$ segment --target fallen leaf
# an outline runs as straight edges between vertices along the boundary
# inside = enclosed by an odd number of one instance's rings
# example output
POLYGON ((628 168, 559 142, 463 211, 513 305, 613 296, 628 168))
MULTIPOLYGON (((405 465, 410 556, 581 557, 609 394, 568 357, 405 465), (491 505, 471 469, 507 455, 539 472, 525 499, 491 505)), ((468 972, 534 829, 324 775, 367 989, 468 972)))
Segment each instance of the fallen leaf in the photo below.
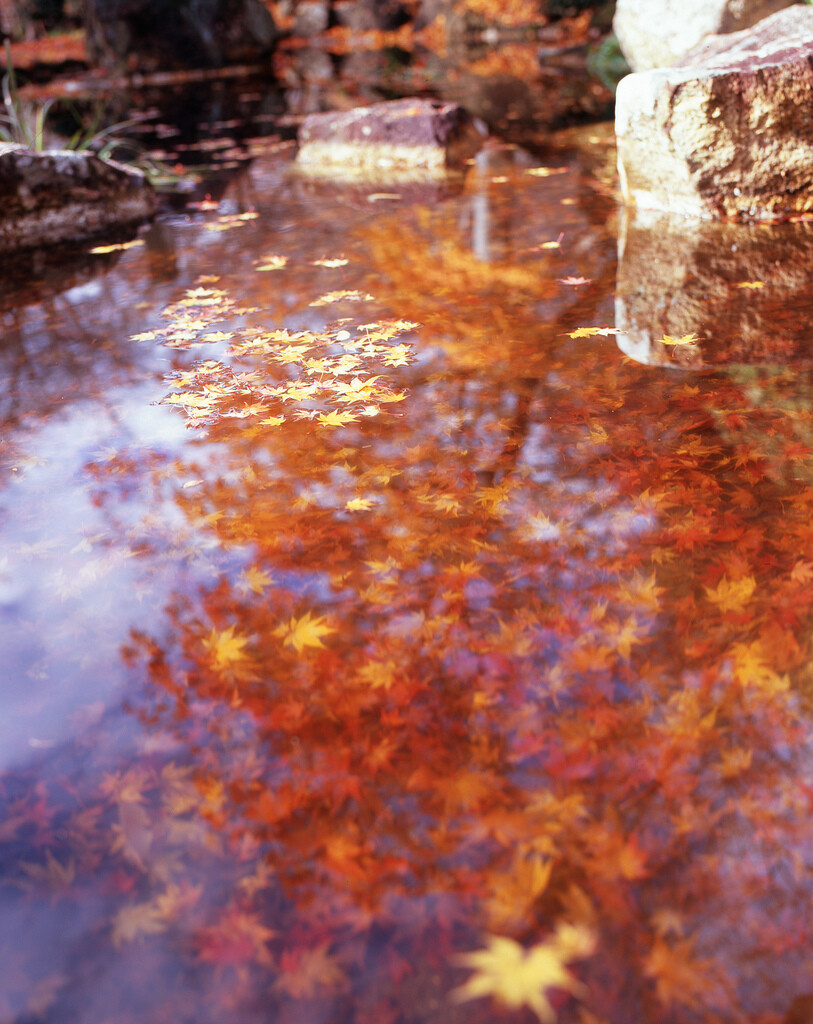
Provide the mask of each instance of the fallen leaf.
POLYGON ((299 654, 306 647, 323 648, 322 637, 335 633, 336 629, 328 625, 325 618, 321 616, 314 616, 308 612, 299 619, 293 618, 286 624, 279 627, 274 631, 274 635, 282 637, 286 646, 292 646, 299 654))
POLYGON ((694 332, 677 338, 666 335, 660 339, 660 343, 667 346, 687 346, 696 344, 699 340, 699 338, 694 332))
POLYGON ((125 250, 146 244, 143 239, 136 239, 129 242, 97 246, 88 251, 92 254, 104 254, 116 251, 125 250))
POLYGON ((544 1024, 551 1024, 555 1019, 555 1013, 546 993, 546 989, 557 988, 579 995, 583 989, 566 968, 569 961, 591 955, 595 945, 593 934, 587 928, 560 924, 552 938, 527 949, 510 938, 490 935, 485 949, 459 956, 458 962, 473 969, 475 973, 466 983, 455 990, 455 998, 460 1001, 490 996, 511 1009, 528 1006, 544 1024))

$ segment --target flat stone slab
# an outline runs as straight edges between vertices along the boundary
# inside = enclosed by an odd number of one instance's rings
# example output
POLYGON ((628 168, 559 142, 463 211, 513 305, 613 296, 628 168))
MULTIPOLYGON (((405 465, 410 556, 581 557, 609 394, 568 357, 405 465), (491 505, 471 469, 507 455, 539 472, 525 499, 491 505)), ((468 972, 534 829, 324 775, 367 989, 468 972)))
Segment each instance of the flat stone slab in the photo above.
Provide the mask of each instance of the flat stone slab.
POLYGON ((309 174, 348 176, 362 175, 380 178, 412 171, 440 173, 463 166, 477 151, 485 140, 485 136, 464 109, 457 104, 423 99, 403 99, 384 102, 344 112, 314 114, 305 119, 299 130, 298 168, 309 174))
POLYGON ((725 34, 743 30, 781 9, 789 6, 794 0, 665 0, 617 0, 613 22, 613 27, 623 53, 633 71, 642 71, 672 65, 710 34, 725 34))
POLYGON ((756 220, 786 219, 813 210, 813 7, 796 5, 775 13, 749 30, 712 38, 688 53, 677 67, 634 73, 621 80, 616 97, 616 131, 622 196, 627 203, 698 217, 756 220))
POLYGON ((156 198, 154 191, 142 173, 114 162, 103 160, 91 153, 68 151, 35 152, 14 144, 0 144, 0 253, 91 237, 113 227, 133 224, 149 218, 156 210, 156 198))
POLYGON ((616 341, 623 352, 640 363, 656 366, 694 369, 727 364, 777 364, 813 360, 808 319, 798 311, 807 306, 813 285, 813 264, 809 259, 813 238, 813 222, 771 225, 707 221, 694 223, 689 231, 684 218, 632 208, 622 211, 619 223, 619 242, 615 308, 616 341))

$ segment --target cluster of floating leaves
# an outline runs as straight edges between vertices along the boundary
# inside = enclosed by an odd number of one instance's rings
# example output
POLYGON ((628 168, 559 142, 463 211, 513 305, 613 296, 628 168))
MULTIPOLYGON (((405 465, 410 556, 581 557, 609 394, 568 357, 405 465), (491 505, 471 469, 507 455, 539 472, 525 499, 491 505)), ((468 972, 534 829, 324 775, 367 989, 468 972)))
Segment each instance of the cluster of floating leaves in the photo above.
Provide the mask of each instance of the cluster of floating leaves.
MULTIPOLYGON (((312 421, 323 427, 337 427, 380 414, 385 407, 403 401, 405 394, 394 388, 376 368, 394 368, 412 362, 411 345, 392 340, 417 328, 419 324, 400 320, 360 323, 351 331, 347 320, 324 332, 248 329, 215 332, 208 328, 227 317, 256 311, 237 307, 220 289, 200 287, 190 290, 182 301, 167 308, 164 314, 173 321, 165 333, 165 343, 175 348, 215 342, 230 341, 226 354, 231 364, 209 359, 171 379, 173 389, 164 402, 181 407, 193 424, 202 425, 226 418, 250 420, 261 428, 278 427, 289 419, 312 421), (266 375, 234 368, 242 362, 261 358, 266 366, 275 364, 284 370, 285 379, 271 385, 266 375)), ((337 292, 317 301, 323 305, 342 299, 363 299, 359 292, 337 292)), ((162 332, 152 331, 135 336, 135 341, 152 340, 162 332)))

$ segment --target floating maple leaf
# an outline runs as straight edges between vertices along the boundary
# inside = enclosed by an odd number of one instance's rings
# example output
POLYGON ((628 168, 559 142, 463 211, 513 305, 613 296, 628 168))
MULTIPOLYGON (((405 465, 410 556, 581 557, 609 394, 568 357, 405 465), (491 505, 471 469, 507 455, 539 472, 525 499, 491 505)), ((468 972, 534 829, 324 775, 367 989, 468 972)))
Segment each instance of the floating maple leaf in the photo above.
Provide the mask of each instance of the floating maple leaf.
POLYGON ((329 413, 318 414, 317 420, 321 425, 330 426, 341 426, 357 420, 357 416, 348 412, 340 412, 332 409, 329 413))
POLYGON ((348 501, 345 506, 345 509, 349 511, 365 511, 372 507, 373 503, 371 500, 362 498, 355 498, 348 501))
POLYGON ((510 1008, 530 1007, 544 1023, 555 1021, 555 1014, 545 990, 551 988, 563 989, 578 995, 583 989, 565 967, 571 960, 587 956, 593 952, 595 942, 593 934, 583 927, 561 924, 552 938, 527 949, 512 939, 498 936, 489 936, 487 948, 459 956, 459 962, 474 969, 475 973, 465 984, 456 990, 455 997, 462 1000, 491 996, 510 1008))
POLYGON ((660 343, 667 346, 688 346, 696 344, 699 340, 699 338, 695 333, 691 333, 677 338, 666 335, 660 339, 660 343))
POLYGON ((287 265, 288 261, 287 257, 276 255, 270 255, 265 258, 263 262, 255 268, 258 271, 272 271, 282 269, 287 265))
POLYGON ((550 168, 552 167, 537 167, 527 169, 526 173, 532 176, 545 178, 554 175, 567 172, 568 168, 564 167, 550 168))
POLYGON ((557 282, 564 285, 573 286, 579 286, 590 282, 593 280, 584 277, 568 276, 568 277, 557 279, 557 282))
POLYGON ((619 328, 605 327, 582 327, 570 332, 568 336, 572 338, 580 338, 594 336, 608 336, 620 334, 619 328))
POLYGON ((138 246, 145 245, 144 239, 137 239, 129 242, 114 244, 97 246, 88 251, 92 254, 105 254, 115 251, 126 250, 138 246))
POLYGON ((312 301, 310 305, 315 307, 329 304, 340 301, 371 301, 375 298, 371 294, 362 292, 358 290, 345 290, 327 293, 312 301))
POLYGON ((327 268, 338 268, 348 264, 349 260, 345 258, 323 258, 312 261, 313 266, 319 266, 327 268))

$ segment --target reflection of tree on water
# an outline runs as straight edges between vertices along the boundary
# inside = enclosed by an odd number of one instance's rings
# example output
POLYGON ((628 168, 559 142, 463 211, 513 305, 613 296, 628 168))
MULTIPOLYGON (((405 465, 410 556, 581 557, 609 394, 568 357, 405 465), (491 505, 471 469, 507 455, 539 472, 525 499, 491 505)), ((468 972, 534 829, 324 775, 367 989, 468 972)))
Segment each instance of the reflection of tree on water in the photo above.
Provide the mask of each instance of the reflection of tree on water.
MULTIPOLYGON (((582 969, 590 984, 589 1002, 611 1020, 684 1020, 689 1012, 725 1014, 733 999, 753 1007, 776 1007, 775 972, 798 976, 798 956, 773 954, 777 924, 805 936, 804 881, 784 872, 795 856, 807 857, 802 792, 785 770, 783 748, 800 740, 793 684, 805 666, 807 641, 800 617, 786 615, 805 590, 791 575, 806 522, 803 487, 739 472, 737 438, 721 444, 706 410, 738 399, 737 387, 721 378, 697 388, 643 379, 641 369, 620 364, 609 346, 552 347, 536 355, 535 378, 524 377, 531 352, 506 293, 496 317, 516 329, 497 334, 482 321, 492 307, 470 290, 457 343, 425 277, 406 261, 381 263, 405 313, 428 315, 411 343, 419 362, 408 368, 364 367, 409 393, 401 411, 334 430, 297 419, 287 403, 243 420, 217 418, 201 437, 194 463, 180 473, 203 481, 176 498, 191 523, 240 561, 212 585, 172 598, 166 638, 136 637, 129 656, 157 685, 160 721, 198 759, 197 788, 213 796, 204 816, 246 854, 248 900, 227 903, 219 925, 206 925, 198 952, 213 961, 253 921, 253 938, 239 947, 260 977, 270 970, 280 1007, 307 993, 285 974, 288 967, 322 957, 310 997, 383 1001, 397 1015, 415 976, 475 943, 481 929, 537 940, 562 919, 597 930, 600 948, 582 969), (506 448, 512 412, 525 422, 519 454, 506 448), (758 510, 779 528, 765 534, 742 492, 747 481, 758 510), (262 431, 258 419, 281 412, 286 422, 262 431), (744 835, 756 832, 754 855, 744 853, 744 835)), ((253 398, 291 377, 271 361, 236 356, 252 378, 253 398)), ((447 249, 442 272, 482 282, 463 255, 447 249)), ((492 1021, 494 1011, 478 1004, 466 1014, 492 1021)))
MULTIPOLYGON (((235 230, 215 252, 241 276, 240 301, 260 305, 221 345, 179 360, 168 389, 195 438, 177 458, 138 450, 94 461, 95 497, 115 543, 138 553, 133 598, 166 610, 160 624, 135 631, 124 653, 140 735, 91 720, 81 734, 82 770, 56 752, 43 763, 43 808, 30 778, 2 792, 8 902, 22 920, 29 894, 67 917, 75 901, 84 907, 83 966, 70 985, 27 956, 26 976, 56 992, 45 1019, 121 1020, 274 1021, 507 1021, 518 1016, 482 1000, 460 1007, 448 995, 468 974, 454 958, 496 933, 535 945, 566 921, 597 935, 596 953, 577 963, 587 1014, 612 1021, 736 1020, 733 1005, 764 1021, 787 1005, 808 953, 807 714, 795 695, 809 664, 809 489, 781 468, 798 456, 791 422, 775 402, 759 411, 769 444, 742 427, 748 381, 658 374, 622 360, 611 342, 564 338, 577 325, 606 322, 613 241, 600 229, 577 268, 566 250, 531 254, 541 237, 509 212, 495 187, 492 223, 501 224, 486 264, 461 242, 465 196, 425 219, 400 209, 343 239, 350 262, 333 276, 310 261, 336 252, 342 222, 323 223, 310 251, 294 233, 273 235, 274 248, 291 259, 284 271, 247 273, 263 255, 235 230), (316 294, 336 288, 376 295, 376 303, 310 307, 316 294), (554 282, 576 270, 594 282, 575 289, 554 282), (143 518, 135 518, 131 495, 151 498, 143 518), (274 333, 284 320, 306 333, 274 333), (169 594, 151 581, 174 575, 169 594)), ((561 999, 560 1020, 581 1020, 578 1003, 561 999)), ((209 302, 226 280, 189 291, 209 302)), ((307 214, 318 227, 327 207, 313 201, 307 214)))

